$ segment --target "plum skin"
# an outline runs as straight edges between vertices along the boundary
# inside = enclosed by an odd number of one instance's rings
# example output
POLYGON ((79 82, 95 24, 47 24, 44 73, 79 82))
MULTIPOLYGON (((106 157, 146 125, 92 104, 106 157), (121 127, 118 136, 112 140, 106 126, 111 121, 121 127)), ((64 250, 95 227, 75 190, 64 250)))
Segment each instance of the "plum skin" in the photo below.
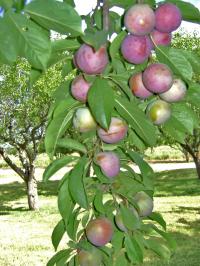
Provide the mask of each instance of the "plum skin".
POLYGON ((146 111, 147 115, 150 119, 155 125, 160 125, 164 123, 170 118, 171 114, 171 109, 170 104, 164 101, 160 100, 157 100, 152 103, 150 103, 147 107, 146 111))
POLYGON ((148 90, 147 90, 143 83, 142 77, 142 73, 141 72, 133 75, 132 75, 130 79, 129 80, 129 86, 133 94, 137 97, 142 98, 140 99, 145 99, 151 96, 152 95, 154 94, 148 90))
POLYGON ((125 14, 124 20, 124 24, 128 31, 131 33, 139 36, 149 34, 153 29, 155 25, 155 15, 152 9, 146 4, 137 4, 128 9, 128 10, 125 14))
POLYGON ((142 63, 151 55, 152 43, 149 37, 147 36, 137 36, 130 34, 131 35, 127 35, 124 39, 121 46, 121 52, 124 58, 129 62, 133 64, 140 64, 142 63))
POLYGON ((143 191, 141 191, 137 193, 136 194, 134 198, 139 208, 138 211, 139 216, 144 217, 148 216, 152 213, 154 205, 153 203, 153 199, 146 193, 143 191))
POLYGON ((153 32, 152 30, 151 36, 153 40, 153 46, 154 48, 154 42, 158 47, 160 45, 165 46, 169 46, 171 43, 172 35, 171 33, 159 32, 158 30, 154 30, 153 32))
POLYGON ((73 124, 74 128, 80 132, 87 132, 92 130, 96 128, 96 123, 90 111, 87 107, 80 107, 82 108, 78 108, 75 113, 73 119, 73 124))
POLYGON ((180 79, 174 79, 174 81, 171 88, 167 91, 163 93, 159 94, 159 97, 163 100, 167 102, 172 103, 180 101, 184 98, 187 91, 187 88, 185 83, 180 79))
POLYGON ((87 100, 87 96, 89 89, 91 86, 91 84, 84 79, 83 75, 79 75, 72 81, 71 88, 71 93, 74 98, 79 101, 85 103, 87 100))
POLYGON ((108 56, 107 51, 105 46, 100 47, 99 50, 95 51, 94 50, 92 47, 86 44, 83 44, 76 53, 74 59, 75 64, 77 65, 79 69, 88 74, 101 74, 105 69, 108 63, 108 56))
POLYGON ((173 83, 173 76, 172 72, 168 66, 164 64, 159 63, 155 63, 148 66, 143 73, 142 78, 144 85, 148 90, 154 93, 161 93, 166 91, 169 90, 173 83))
POLYGON ((107 131, 102 128, 99 127, 97 131, 98 135, 102 141, 103 141, 106 143, 113 144, 118 142, 125 138, 126 134, 127 134, 128 128, 127 124, 121 119, 120 118, 112 117, 111 120, 111 122, 108 130, 107 131))
POLYGON ((100 266, 101 264, 101 257, 99 253, 100 252, 96 252, 98 251, 91 249, 93 250, 88 251, 84 250, 80 250, 78 253, 78 261, 80 266, 100 266))
POLYGON ((98 247, 104 246, 105 245, 111 241, 113 234, 113 227, 111 221, 104 217, 100 218, 98 218, 89 222, 86 228, 86 235, 89 241, 94 245, 98 247))
POLYGON ((180 11, 178 7, 175 5, 171 3, 166 3, 162 4, 156 9, 155 14, 155 27, 158 31, 163 32, 169 33, 177 29, 180 25, 182 21, 182 16, 180 11))
POLYGON ((120 161, 118 156, 113 152, 101 152, 96 155, 95 159, 97 163, 100 167, 102 172, 108 177, 112 178, 118 175, 120 171, 120 161))

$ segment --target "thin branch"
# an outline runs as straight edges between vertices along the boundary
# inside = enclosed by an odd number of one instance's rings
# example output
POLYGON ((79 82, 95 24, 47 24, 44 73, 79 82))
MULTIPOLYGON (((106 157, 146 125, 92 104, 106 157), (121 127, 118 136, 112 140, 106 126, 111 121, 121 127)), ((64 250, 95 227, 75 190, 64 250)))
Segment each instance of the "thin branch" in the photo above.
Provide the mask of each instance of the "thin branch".
POLYGON ((103 28, 106 32, 107 30, 108 32, 110 23, 109 20, 109 0, 104 0, 103 5, 103 28))

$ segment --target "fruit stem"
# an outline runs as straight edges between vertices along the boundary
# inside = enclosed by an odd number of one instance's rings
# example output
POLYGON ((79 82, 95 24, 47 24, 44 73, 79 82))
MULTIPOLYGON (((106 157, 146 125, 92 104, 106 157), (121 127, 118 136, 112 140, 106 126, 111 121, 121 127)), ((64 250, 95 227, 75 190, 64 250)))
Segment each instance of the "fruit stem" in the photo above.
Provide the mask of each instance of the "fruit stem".
POLYGON ((104 0, 103 3, 103 30, 108 31, 109 29, 109 0, 104 0))
POLYGON ((144 0, 138 0, 138 2, 137 0, 138 4, 143 4, 144 2, 144 0))

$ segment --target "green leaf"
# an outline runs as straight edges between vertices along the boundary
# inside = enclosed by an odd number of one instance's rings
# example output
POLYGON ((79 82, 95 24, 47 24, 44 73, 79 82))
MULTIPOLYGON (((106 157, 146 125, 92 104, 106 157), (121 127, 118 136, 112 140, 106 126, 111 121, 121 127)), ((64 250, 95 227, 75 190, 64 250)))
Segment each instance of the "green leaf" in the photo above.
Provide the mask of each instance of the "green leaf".
POLYGON ((56 251, 62 238, 65 232, 65 224, 63 220, 63 219, 59 221, 55 227, 52 233, 52 243, 54 247, 54 248, 56 251))
POLYGON ((129 237, 131 236, 127 235, 125 237, 125 247, 127 254, 129 258, 132 263, 142 263, 143 261, 143 251, 138 243, 134 237, 129 237))
POLYGON ((54 40, 51 44, 53 53, 54 52, 62 52, 70 50, 75 50, 79 48, 80 47, 80 43, 76 40, 78 39, 62 39, 60 40, 54 40))
POLYGON ((182 50, 180 49, 171 48, 159 46, 157 46, 156 49, 156 55, 159 61, 160 62, 161 62, 168 65, 174 73, 175 74, 181 77, 182 77, 183 80, 187 81, 192 79, 193 75, 193 70, 191 65, 184 55, 182 50))
POLYGON ((6 10, 10 9, 13 5, 13 0, 0 0, 0 7, 2 7, 6 10))
POLYGON ((83 153, 87 153, 87 150, 85 146, 76 140, 75 139, 67 138, 61 138, 63 139, 59 139, 57 143, 57 147, 65 148, 68 149, 75 150, 79 151, 83 153))
POLYGON ((66 259, 67 260, 71 252, 71 249, 65 249, 63 250, 62 250, 58 252, 48 261, 47 266, 53 266, 57 264, 55 263, 58 263, 62 258, 62 261, 65 257, 66 259))
POLYGON ((166 1, 169 2, 173 3, 178 6, 181 11, 183 19, 187 21, 193 22, 196 23, 200 23, 200 12, 198 8, 196 7, 191 3, 183 1, 171 0, 166 1))
POLYGON ((139 109, 139 108, 134 101, 130 102, 128 100, 124 99, 121 97, 116 97, 115 102, 115 107, 120 115, 125 119, 136 132, 143 140, 151 146, 155 145, 156 141, 156 129, 153 125, 147 118, 143 111, 139 109))
POLYGON ((80 220, 78 219, 77 218, 79 214, 80 210, 80 208, 76 208, 78 209, 74 209, 70 216, 70 220, 69 218, 68 223, 66 226, 67 233, 70 238, 75 241, 76 241, 76 239, 77 231, 80 220))
POLYGON ((81 18, 78 14, 73 7, 63 2, 60 2, 52 0, 35 0, 26 6, 25 10, 31 17, 34 20, 39 24, 45 28, 49 30, 53 30, 62 34, 67 34, 71 33, 74 36, 78 36, 82 34, 81 19, 81 18))
POLYGON ((120 32, 112 42, 110 46, 110 55, 112 60, 113 60, 117 57, 118 59, 119 55, 119 51, 121 46, 121 44, 123 40, 127 34, 126 31, 121 31, 123 32, 120 32))
POLYGON ((82 36, 82 40, 86 43, 90 45, 96 49, 94 50, 98 50, 103 44, 104 46, 107 41, 107 37, 108 35, 107 31, 101 30, 103 31, 96 31, 93 29, 89 29, 85 31, 85 34, 86 35, 82 36))
POLYGON ((154 221, 158 222, 163 228, 165 231, 166 229, 166 223, 161 214, 159 213, 153 212, 152 214, 147 217, 154 221))
POLYGON ((48 181, 50 177, 51 177, 59 170, 68 164, 76 160, 77 160, 78 157, 70 156, 66 156, 68 157, 64 157, 59 159, 54 160, 45 170, 43 174, 43 180, 44 182, 48 181))
POLYGON ((69 179, 69 190, 74 201, 79 204, 82 208, 87 209, 88 207, 88 201, 87 196, 84 185, 83 178, 85 175, 85 167, 87 166, 88 160, 86 157, 82 157, 77 164, 73 169, 70 174, 69 179))
POLYGON ((39 70, 32 68, 30 72, 29 83, 30 81, 30 86, 33 86, 41 76, 42 75, 42 71, 40 70, 39 70))
POLYGON ((177 246, 177 244, 173 237, 172 237, 170 233, 167 233, 159 229, 154 225, 152 225, 153 229, 166 240, 168 245, 170 249, 175 250, 177 246))
POLYGON ((192 84, 190 84, 189 88, 186 95, 185 101, 190 103, 198 108, 199 108, 200 104, 200 84, 194 83, 192 84))
MULTIPOLYGON (((127 84, 127 80, 125 81, 123 81, 121 76, 119 75, 110 75, 109 78, 114 84, 118 85, 118 87, 119 87, 121 91, 125 93, 125 95, 127 95, 130 100, 133 99, 133 95, 128 85, 127 84)), ((124 77, 123 73, 122 74, 124 77)))
POLYGON ((121 251, 123 244, 124 237, 124 233, 120 231, 116 231, 113 235, 111 242, 113 247, 114 247, 114 251, 116 255, 117 254, 121 251))
POLYGON ((88 95, 88 102, 92 113, 95 119, 100 125, 102 127, 106 129, 110 128, 109 127, 114 106, 114 96, 113 91, 108 82, 108 81, 101 78, 97 78, 94 82, 90 88, 88 95))
POLYGON ((69 173, 67 173, 63 178, 64 180, 61 185, 59 189, 58 198, 58 208, 61 215, 65 223, 65 225, 67 225, 72 214, 73 210, 75 204, 73 202, 69 192, 69 184, 68 176, 69 178, 69 173))
POLYGON ((126 227, 130 230, 135 230, 139 228, 140 228, 140 222, 138 217, 136 217, 131 209, 127 208, 122 205, 120 207, 120 214, 121 212, 123 222, 126 227))
POLYGON ((196 53, 192 51, 190 51, 182 50, 182 52, 185 57, 190 63, 193 69, 193 72, 197 74, 200 74, 200 70, 199 66, 200 62, 200 56, 196 53))
POLYGON ((146 239, 145 242, 145 244, 147 248, 152 250, 155 253, 162 258, 166 260, 169 260, 171 255, 171 254, 168 248, 157 239, 156 240, 154 239, 146 239))
POLYGON ((111 7, 116 6, 121 7, 127 9, 127 8, 132 6, 132 5, 136 3, 136 0, 109 0, 109 4, 111 7))
POLYGON ((105 213, 105 211, 103 203, 103 192, 99 190, 96 192, 96 194, 94 200, 94 206, 97 211, 103 214, 105 213))

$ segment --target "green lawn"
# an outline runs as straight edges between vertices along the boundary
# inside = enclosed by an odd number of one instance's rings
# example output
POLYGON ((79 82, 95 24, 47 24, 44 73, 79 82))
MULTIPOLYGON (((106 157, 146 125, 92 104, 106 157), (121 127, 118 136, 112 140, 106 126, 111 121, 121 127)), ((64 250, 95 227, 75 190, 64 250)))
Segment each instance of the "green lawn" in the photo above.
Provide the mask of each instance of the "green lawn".
MULTIPOLYGON (((50 238, 52 230, 54 226, 60 218, 57 212, 56 193, 58 184, 57 180, 46 184, 40 183, 39 188, 41 207, 39 212, 28 212, 25 191, 23 185, 17 182, 0 186, 0 266, 44 266, 48 259, 54 252, 52 247, 50 238)), ((168 171, 158 174, 156 180, 156 189, 155 208, 162 213, 167 222, 169 231, 173 232, 178 244, 176 252, 168 264, 159 260, 155 257, 149 256, 143 265, 146 266, 200 266, 200 180, 197 179, 195 170, 188 169, 184 170, 168 171)), ((63 239, 62 245, 65 245, 67 239, 63 239)))

